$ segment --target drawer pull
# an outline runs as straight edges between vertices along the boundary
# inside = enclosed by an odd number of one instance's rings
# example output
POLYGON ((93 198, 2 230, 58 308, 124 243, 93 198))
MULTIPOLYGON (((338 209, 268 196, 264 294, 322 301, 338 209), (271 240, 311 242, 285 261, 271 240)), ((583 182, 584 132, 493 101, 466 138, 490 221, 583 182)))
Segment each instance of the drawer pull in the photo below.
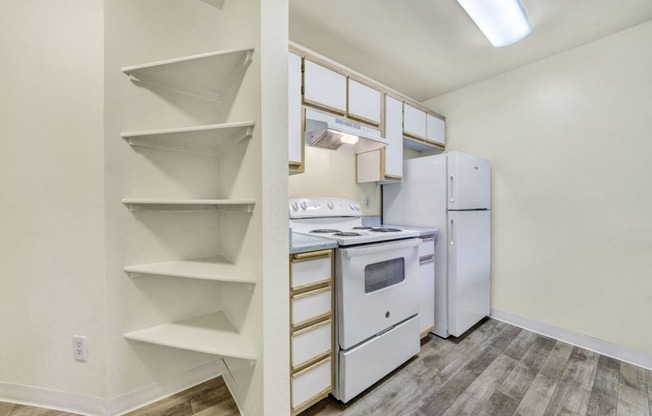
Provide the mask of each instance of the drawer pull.
POLYGON ((329 250, 320 250, 320 251, 292 254, 292 262, 298 262, 316 260, 331 257, 333 251, 329 250))
POLYGON ((318 367, 327 363, 331 360, 330 354, 329 356, 320 361, 317 362, 305 368, 300 371, 296 372, 291 376, 293 379, 302 376, 302 375, 311 371, 318 367))
POLYGON ((302 329, 294 331, 292 335, 294 336, 298 336, 316 329, 322 326, 324 326, 332 323, 332 319, 326 319, 328 320, 322 321, 302 329))
POLYGON ((419 264, 425 264, 431 262, 432 262, 436 259, 435 258, 434 254, 428 254, 430 255, 425 255, 420 257, 419 260, 419 264))
POLYGON ((331 291, 330 281, 329 285, 325 287, 312 291, 302 293, 298 294, 292 296, 292 300, 297 300, 316 295, 329 291, 331 291))

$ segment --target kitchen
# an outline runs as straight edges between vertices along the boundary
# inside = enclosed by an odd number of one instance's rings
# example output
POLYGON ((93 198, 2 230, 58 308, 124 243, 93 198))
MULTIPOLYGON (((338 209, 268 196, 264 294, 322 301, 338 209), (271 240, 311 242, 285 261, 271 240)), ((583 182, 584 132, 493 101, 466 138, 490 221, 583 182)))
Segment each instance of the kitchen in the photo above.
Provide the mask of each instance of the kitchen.
MULTIPOLYGON (((650 90, 649 69, 650 9, 646 3, 582 2, 572 7, 555 3, 546 7, 522 0, 534 33, 512 47, 493 49, 464 13, 431 26, 433 12, 460 6, 420 3, 411 9, 388 4, 385 9, 356 1, 338 5, 343 15, 371 17, 354 21, 339 18, 351 36, 336 32, 320 36, 326 23, 317 19, 336 6, 294 2, 274 10, 263 3, 237 7, 227 0, 222 9, 200 2, 173 2, 156 10, 157 19, 142 20, 154 4, 119 2, 67 6, 41 15, 24 2, 23 29, 5 18, 2 40, 20 35, 28 44, 60 40, 48 46, 70 60, 47 55, 54 74, 46 80, 25 69, 42 62, 9 44, 2 44, 22 66, 5 69, 16 82, 3 88, 15 122, 3 123, 3 136, 22 139, 2 142, 3 194, 16 204, 5 206, 4 274, 25 277, 2 280, 3 308, 12 319, 5 321, 2 356, 12 356, 22 347, 30 356, 61 357, 34 366, 48 371, 39 375, 28 358, 2 364, 2 386, 30 386, 62 392, 40 404, 86 403, 87 415, 110 398, 119 410, 156 398, 149 385, 172 392, 200 379, 191 370, 218 371, 207 354, 126 341, 123 336, 149 327, 220 310, 251 340, 258 363, 234 357, 224 360, 238 383, 245 414, 285 414, 290 405, 290 385, 272 380, 289 379, 287 197, 336 197, 357 201, 366 217, 382 215, 380 186, 374 183, 356 184, 355 157, 341 152, 305 146, 305 173, 287 176, 287 149, 277 141, 288 134, 272 110, 287 92, 283 80, 288 39, 272 34, 290 30, 290 40, 411 98, 446 119, 446 150, 474 154, 492 162, 491 316, 648 369, 652 347, 647 329, 652 323, 649 292, 651 210, 649 150, 650 90), (231 110, 220 120, 211 119, 212 107, 134 84, 120 69, 182 56, 254 45, 255 51, 231 110), (137 151, 120 133, 254 120, 255 124, 245 152, 237 149, 220 162, 220 183, 209 178, 217 169, 204 157, 137 151), (131 279, 122 269, 169 260, 211 256, 210 246, 238 266, 251 266, 249 283, 131 279), (468 51, 464 61, 451 56, 426 62, 425 41, 403 51, 424 55, 418 59, 407 57, 402 62, 420 63, 393 70, 378 57, 399 55, 401 47, 375 42, 373 26, 385 26, 388 12, 397 28, 414 27, 420 40, 431 30, 457 52, 468 51), (219 211, 220 233, 244 237, 215 239, 214 213, 135 212, 122 203, 167 198, 230 198, 242 203, 243 212, 219 211), (71 334, 87 334, 91 354, 88 363, 68 362, 71 334), (494 63, 495 72, 472 81, 464 76, 483 57, 494 63), (62 97, 57 106, 69 111, 33 124, 33 115, 57 112, 46 96, 62 97), (27 333, 18 323, 22 304, 34 304, 27 319, 34 331, 27 333), (82 15, 66 32, 46 19, 48 14, 65 20, 82 15), (84 313, 71 320, 67 307, 49 299, 52 293, 84 313), (452 87, 426 90, 427 76, 438 77, 452 87), (49 217, 33 209, 45 199, 62 202, 48 205, 49 217), (78 114, 97 123, 71 124, 68 114, 78 114), (32 260, 29 242, 38 242, 42 260, 32 260), (463 28, 465 35, 452 37, 437 31, 463 28), (84 75, 71 85, 69 67, 84 75), (26 159, 43 168, 26 171, 26 159), (56 189, 65 195, 65 202, 52 197, 56 189), (213 33, 221 43, 202 38, 213 33), (210 24, 217 18, 223 24, 219 29, 210 24), (257 202, 249 219, 250 199, 257 202), (383 67, 396 81, 383 77, 383 67)), ((638 406, 643 404, 640 383, 620 388, 638 406)), ((432 54, 444 53, 435 41, 432 54)))

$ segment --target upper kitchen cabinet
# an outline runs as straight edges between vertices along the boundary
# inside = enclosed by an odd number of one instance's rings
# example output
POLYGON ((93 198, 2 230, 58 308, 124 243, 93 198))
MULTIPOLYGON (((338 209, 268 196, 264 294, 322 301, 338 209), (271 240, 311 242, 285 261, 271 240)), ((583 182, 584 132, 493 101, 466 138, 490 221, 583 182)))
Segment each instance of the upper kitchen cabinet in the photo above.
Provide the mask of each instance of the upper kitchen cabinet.
POLYGON ((426 139, 426 114, 425 112, 406 103, 404 106, 404 111, 403 115, 404 119, 404 124, 403 128, 405 134, 424 140, 426 139))
POLYGON ((348 109, 347 113, 349 117, 377 126, 381 125, 381 112, 382 94, 379 90, 359 81, 348 78, 348 109))
POLYGON ((389 143, 386 147, 376 151, 363 153, 357 155, 357 183, 373 182, 388 183, 400 181, 403 175, 403 102, 388 95, 385 95, 385 103, 384 136, 389 143))
POLYGON ((445 146, 445 121, 441 119, 430 114, 427 114, 426 119, 426 139, 427 141, 439 144, 442 146, 445 146))
POLYGON ((403 110, 401 101, 386 95, 385 98, 385 138, 389 141, 389 145, 384 150, 385 162, 384 179, 400 180, 403 175, 403 125, 402 121, 403 115, 403 110))
POLYGON ((313 62, 306 58, 304 61, 304 81, 303 100, 305 104, 317 106, 342 115, 346 114, 347 106, 347 76, 313 62))
POLYGON ((304 169, 304 141, 302 115, 302 96, 301 92, 302 86, 302 57, 289 51, 288 56, 288 145, 289 174, 303 173, 304 169))
POLYGON ((443 149, 445 145, 445 122, 442 117, 433 113, 429 113, 405 102, 403 116, 403 133, 406 139, 406 146, 414 150, 423 151, 437 149, 443 149))

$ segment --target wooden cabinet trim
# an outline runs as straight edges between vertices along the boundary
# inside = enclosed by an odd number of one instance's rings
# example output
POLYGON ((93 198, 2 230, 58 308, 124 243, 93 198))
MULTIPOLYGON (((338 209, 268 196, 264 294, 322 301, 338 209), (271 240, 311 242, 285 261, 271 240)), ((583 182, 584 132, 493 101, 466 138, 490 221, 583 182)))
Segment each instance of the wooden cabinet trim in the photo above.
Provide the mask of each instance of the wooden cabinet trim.
MULTIPOLYGON (((302 103, 301 108, 300 144, 301 148, 301 161, 289 161, 288 166, 289 174, 300 174, 305 172, 305 110, 302 103)), ((295 52, 291 46, 289 51, 297 55, 301 60, 301 97, 300 101, 303 103, 303 86, 305 81, 304 78, 304 58, 302 53, 295 52)))
POLYGON ((308 261, 326 258, 332 256, 332 252, 331 248, 326 250, 323 250, 292 254, 291 257, 292 257, 291 261, 295 263, 297 262, 308 261))
MULTIPOLYGON (((334 390, 335 382, 334 366, 335 336, 335 330, 334 317, 333 313, 335 304, 334 294, 332 291, 331 296, 331 309, 329 313, 315 317, 309 320, 302 322, 297 325, 292 325, 293 318, 292 313, 292 303, 290 306, 290 319, 289 323, 290 337, 290 353, 289 368, 292 380, 290 380, 290 395, 292 398, 293 390, 293 381, 294 377, 306 371, 310 368, 315 368, 319 362, 323 362, 330 361, 331 382, 329 387, 312 398, 296 407, 292 406, 292 413, 296 414, 306 409, 321 400, 334 390), (331 322, 331 352, 322 360, 317 360, 313 359, 314 363, 307 362, 308 365, 304 368, 297 367, 298 371, 293 371, 292 360, 292 336, 297 333, 302 333, 301 330, 310 328, 313 329, 327 322, 331 322)), ((316 290, 305 291, 305 293, 320 293, 326 289, 333 290, 334 268, 334 258, 332 249, 309 252, 290 255, 290 262, 294 257, 303 258, 312 257, 313 261, 317 255, 320 258, 330 257, 330 275, 329 279, 305 287, 304 290, 315 286, 318 284, 327 284, 322 288, 315 287, 316 290)), ((290 302, 303 292, 298 294, 290 290, 290 302)), ((293 271, 290 266, 290 273, 293 271)))
MULTIPOLYGON (((443 121, 447 120, 444 116, 424 106, 418 102, 400 94, 386 89, 383 85, 361 77, 342 68, 337 65, 322 59, 300 48, 290 45, 289 46, 289 50, 307 60, 325 67, 345 76, 379 91, 384 94, 423 111, 443 121)), ((319 104, 310 104, 314 106, 319 104)))
POLYGON ((325 358, 332 357, 333 352, 330 350, 326 352, 315 357, 313 357, 297 365, 293 370, 294 373, 300 372, 309 367, 315 364, 320 361, 323 361, 325 358))
POLYGON ((329 356, 320 361, 318 361, 313 364, 312 365, 305 368, 300 371, 294 372, 291 377, 294 379, 295 378, 299 377, 308 372, 324 364, 328 361, 331 361, 331 356, 329 356))
POLYGON ((333 290, 332 286, 329 283, 329 285, 318 289, 298 294, 296 294, 292 295, 292 300, 299 300, 304 298, 313 296, 333 290))
POLYGON ((301 294, 312 291, 317 289, 321 289, 326 287, 330 287, 332 284, 331 278, 303 285, 297 287, 293 289, 291 287, 291 295, 293 296, 301 294))
POLYGON ((422 339, 428 335, 428 333, 432 332, 434 330, 435 326, 434 325, 429 327, 428 328, 421 332, 420 337, 422 339))

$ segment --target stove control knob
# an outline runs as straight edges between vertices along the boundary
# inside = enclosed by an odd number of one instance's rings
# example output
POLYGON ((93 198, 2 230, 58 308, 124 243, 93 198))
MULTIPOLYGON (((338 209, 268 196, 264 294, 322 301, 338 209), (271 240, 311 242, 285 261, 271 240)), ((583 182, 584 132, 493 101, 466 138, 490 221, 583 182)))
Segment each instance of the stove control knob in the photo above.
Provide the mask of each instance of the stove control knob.
POLYGON ((307 201, 303 201, 301 204, 301 209, 303 210, 307 210, 308 206, 306 202, 307 201))
POLYGON ((334 209, 334 203, 331 201, 330 200, 327 204, 328 208, 330 209, 334 209))
POLYGON ((356 203, 355 208, 358 212, 359 211, 361 210, 361 207, 359 203, 356 203))
POLYGON ((353 212, 355 209, 355 204, 353 203, 350 204, 350 208, 353 212))
POLYGON ((291 208, 293 211, 297 211, 299 210, 299 206, 298 202, 294 202, 291 207, 291 208))

